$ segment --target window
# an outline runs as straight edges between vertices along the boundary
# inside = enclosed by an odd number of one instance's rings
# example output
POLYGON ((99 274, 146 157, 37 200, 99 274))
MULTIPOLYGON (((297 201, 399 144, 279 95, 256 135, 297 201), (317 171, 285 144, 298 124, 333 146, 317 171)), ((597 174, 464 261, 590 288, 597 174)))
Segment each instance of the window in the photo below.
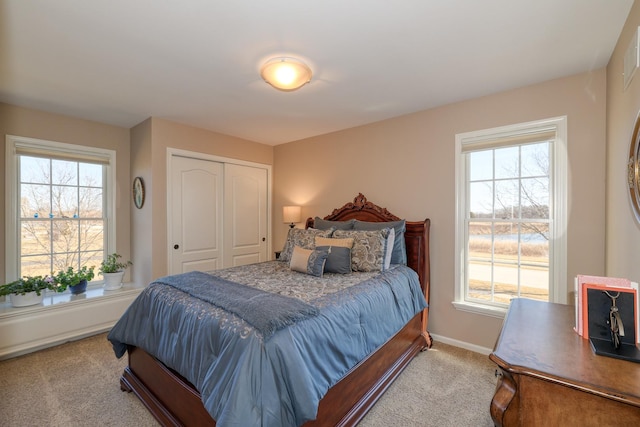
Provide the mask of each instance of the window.
POLYGON ((567 303, 566 272, 566 117, 559 118, 456 135, 456 195, 457 199, 456 250, 456 288, 454 305, 459 309, 501 315, 515 296, 555 302, 567 303))
POLYGON ((7 136, 7 143, 7 262, 7 280, 27 275, 47 275, 71 266, 78 268, 85 265, 97 267, 114 245, 114 230, 112 193, 113 181, 112 171, 115 163, 115 151, 11 136, 7 136))

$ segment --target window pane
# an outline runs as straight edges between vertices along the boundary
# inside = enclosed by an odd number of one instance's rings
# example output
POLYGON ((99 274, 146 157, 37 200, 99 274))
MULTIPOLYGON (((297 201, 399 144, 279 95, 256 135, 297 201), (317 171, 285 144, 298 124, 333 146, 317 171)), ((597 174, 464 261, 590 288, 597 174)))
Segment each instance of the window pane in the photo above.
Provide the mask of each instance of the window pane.
MULTIPOLYGON (((100 220, 82 220, 80 223, 80 248, 83 252, 96 251, 103 251, 104 243, 104 221, 100 220)), ((100 262, 102 259, 102 254, 101 256, 100 262)))
POLYGON ((103 204, 102 189, 98 188, 80 188, 79 214, 80 218, 103 218, 103 204))
POLYGON ((48 216, 51 211, 50 198, 50 185, 22 184, 20 193, 21 197, 21 216, 24 218, 34 217, 45 218, 48 216))
POLYGON ((469 222, 469 244, 468 248, 469 252, 469 258, 487 260, 491 260, 492 248, 492 227, 491 223, 483 222, 469 222))
POLYGON ((524 177, 541 176, 545 176, 549 175, 549 151, 550 145, 547 141, 543 143, 526 145, 521 147, 521 158, 522 166, 521 175, 524 177))
POLYGON ((470 181, 488 180, 493 178, 493 150, 486 150, 484 151, 478 151, 469 153, 469 167, 470 181))
POLYGON ((50 160, 41 158, 24 156, 20 156, 20 181, 26 183, 41 183, 46 184, 50 183, 50 160))
POLYGON ((55 272, 62 270, 66 270, 68 267, 72 267, 75 269, 79 268, 79 257, 77 251, 72 253, 53 253, 53 267, 55 272))
POLYGON ((539 219, 549 219, 550 215, 549 204, 550 206, 549 177, 541 177, 539 178, 529 178, 521 180, 521 190, 522 218, 539 219))
POLYGON ((549 239, 549 224, 545 222, 536 223, 536 222, 527 223, 526 221, 521 224, 522 234, 522 240, 527 243, 548 243, 549 239))
POLYGON ((501 293, 504 298, 508 301, 510 297, 517 296, 517 291, 519 276, 518 264, 519 260, 519 236, 517 223, 500 223, 495 225, 494 246, 494 280, 497 293, 501 293))
POLYGON ((519 146, 512 147, 500 148, 495 150, 495 179, 512 178, 517 178, 519 175, 519 146))
POLYGON ((49 253, 51 247, 50 224, 48 220, 21 220, 21 256, 49 253))
POLYGON ((467 288, 468 296, 472 298, 491 301, 492 297, 491 275, 492 247, 492 229, 490 223, 482 222, 469 222, 469 229, 468 259, 467 280, 468 284, 467 288))
POLYGON ((496 181, 495 186, 495 217, 497 218, 506 219, 519 218, 520 214, 519 201, 519 181, 515 179, 496 181))
POLYGON ((103 179, 103 165, 84 163, 79 163, 79 185, 87 187, 97 187, 101 188, 103 179))
POLYGON ((71 219, 67 220, 57 219, 52 221, 53 237, 53 251, 58 254, 60 253, 75 252, 79 250, 78 242, 79 232, 79 225, 77 220, 71 219))
POLYGON ((521 296, 536 299, 547 301, 549 298, 549 268, 550 264, 549 251, 549 228, 547 223, 521 223, 521 232, 522 283, 521 296))
POLYGON ((469 185, 470 190, 469 192, 470 218, 493 218, 493 182, 476 182, 469 185))
POLYGON ((65 185, 69 185, 78 186, 78 164, 77 162, 61 160, 52 160, 52 184, 65 185))
POLYGON ((469 263, 468 270, 468 279, 467 298, 480 300, 489 302, 493 300, 493 294, 491 278, 492 263, 476 260, 469 263))
POLYGON ((30 256, 21 258, 21 276, 32 276, 39 275, 43 276, 52 274, 51 267, 51 257, 48 253, 47 255, 30 256))
POLYGON ((81 263, 84 265, 91 267, 91 266, 95 267, 94 273, 96 276, 99 274, 98 269, 102 260, 104 259, 104 253, 101 251, 93 251, 95 252, 82 253, 81 263))
POLYGON ((499 303, 508 304, 512 298, 518 297, 518 279, 519 269, 511 263, 502 262, 501 260, 496 260, 493 265, 494 273, 494 297, 493 301, 499 303))
POLYGON ((500 223, 495 225, 494 244, 494 263, 493 267, 494 281, 494 302, 509 303, 510 299, 518 296, 519 272, 519 241, 518 224, 510 222, 508 223, 500 223))
POLYGON ((71 218, 78 212, 78 200, 77 187, 56 186, 52 186, 52 197, 53 209, 52 211, 54 218, 71 218))

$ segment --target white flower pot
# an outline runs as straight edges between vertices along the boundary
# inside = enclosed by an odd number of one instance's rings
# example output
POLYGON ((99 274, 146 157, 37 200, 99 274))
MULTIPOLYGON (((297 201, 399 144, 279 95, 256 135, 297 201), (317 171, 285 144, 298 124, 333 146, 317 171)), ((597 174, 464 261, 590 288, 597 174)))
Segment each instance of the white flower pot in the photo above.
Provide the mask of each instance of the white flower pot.
POLYGON ((125 271, 121 271, 120 272, 110 273, 103 273, 104 281, 104 290, 116 290, 122 288, 122 282, 125 271))
POLYGON ((44 291, 41 291, 41 294, 39 295, 35 292, 28 292, 23 295, 19 294, 11 294, 10 296, 11 302, 13 307, 22 307, 40 304, 43 302, 44 295, 44 291))

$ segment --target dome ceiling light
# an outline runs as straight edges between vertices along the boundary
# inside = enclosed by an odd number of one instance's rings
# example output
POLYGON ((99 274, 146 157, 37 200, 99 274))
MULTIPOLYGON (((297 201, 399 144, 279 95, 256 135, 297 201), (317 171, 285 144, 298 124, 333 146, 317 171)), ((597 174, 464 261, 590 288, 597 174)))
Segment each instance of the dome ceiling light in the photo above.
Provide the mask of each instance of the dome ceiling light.
POLYGON ((278 90, 287 91, 293 91, 298 89, 310 81, 312 77, 312 71, 306 64, 299 60, 289 57, 278 57, 268 60, 261 68, 260 73, 262 78, 269 84, 278 90))

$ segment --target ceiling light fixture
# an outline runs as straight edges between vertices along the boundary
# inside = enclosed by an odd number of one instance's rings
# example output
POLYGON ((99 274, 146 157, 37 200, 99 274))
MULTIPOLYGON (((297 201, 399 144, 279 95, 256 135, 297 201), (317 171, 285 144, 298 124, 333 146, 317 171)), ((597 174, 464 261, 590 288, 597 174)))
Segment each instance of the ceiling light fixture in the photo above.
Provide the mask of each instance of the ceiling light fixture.
POLYGON ((269 84, 275 88, 284 91, 293 91, 310 82, 312 75, 311 69, 303 62, 294 58, 288 57, 279 57, 268 60, 261 68, 260 73, 262 78, 269 84))

